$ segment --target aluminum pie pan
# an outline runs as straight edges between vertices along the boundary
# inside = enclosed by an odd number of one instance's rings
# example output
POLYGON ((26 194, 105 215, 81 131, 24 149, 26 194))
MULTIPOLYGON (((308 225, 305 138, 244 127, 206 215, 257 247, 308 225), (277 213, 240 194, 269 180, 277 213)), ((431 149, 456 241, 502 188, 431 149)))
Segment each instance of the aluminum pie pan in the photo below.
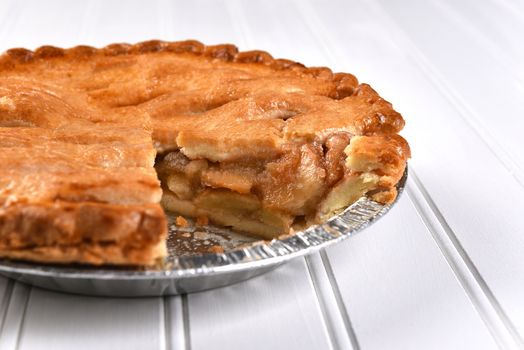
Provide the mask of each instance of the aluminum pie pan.
MULTIPOLYGON (((128 268, 103 267, 50 265, 6 260, 0 260, 0 274, 37 287, 76 294, 127 297, 174 295, 201 291, 231 284, 245 280, 271 270, 294 258, 309 254, 346 239, 363 230, 387 213, 396 202, 386 205, 362 197, 339 214, 318 225, 312 226, 299 232, 268 241, 261 241, 211 225, 200 227, 192 225, 186 228, 180 228, 170 223, 168 242, 168 256, 162 268, 128 268), (225 249, 223 253, 209 253, 195 252, 194 247, 205 248, 205 244, 211 247, 219 245, 225 249), (194 248, 190 252, 187 247, 194 248)), ((407 168, 397 186, 398 199, 403 191, 408 173, 407 168)), ((174 216, 170 216, 170 221, 174 221, 174 216)))

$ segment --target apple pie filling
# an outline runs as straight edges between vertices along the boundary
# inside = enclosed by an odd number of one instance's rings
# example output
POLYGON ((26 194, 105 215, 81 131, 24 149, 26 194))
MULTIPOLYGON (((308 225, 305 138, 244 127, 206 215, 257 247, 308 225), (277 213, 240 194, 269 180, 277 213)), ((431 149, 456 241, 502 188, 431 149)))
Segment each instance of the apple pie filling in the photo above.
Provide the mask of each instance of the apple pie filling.
POLYGON ((316 142, 285 145, 280 155, 268 160, 245 160, 234 162, 215 162, 204 159, 190 159, 179 150, 159 154, 155 167, 162 184, 163 194, 162 205, 167 210, 191 217, 207 217, 214 223, 265 238, 271 238, 288 233, 291 229, 323 221, 367 194, 382 202, 387 202, 395 198, 395 193, 391 193, 390 181, 398 181, 398 174, 393 174, 371 153, 362 151, 375 144, 380 148, 382 136, 351 136, 347 133, 336 133, 327 138, 324 143, 316 142))

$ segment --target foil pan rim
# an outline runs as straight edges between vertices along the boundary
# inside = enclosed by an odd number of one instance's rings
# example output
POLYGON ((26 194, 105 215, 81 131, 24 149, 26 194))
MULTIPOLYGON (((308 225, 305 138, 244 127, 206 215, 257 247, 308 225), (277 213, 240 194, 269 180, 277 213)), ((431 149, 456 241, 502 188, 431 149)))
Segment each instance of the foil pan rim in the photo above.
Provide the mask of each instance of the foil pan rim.
POLYGON ((297 257, 309 254, 346 239, 363 230, 383 216, 395 205, 403 192, 407 180, 408 170, 407 165, 405 171, 397 186, 398 196, 392 204, 384 205, 363 197, 339 214, 329 219, 324 223, 312 226, 303 231, 269 241, 259 241, 248 246, 221 253, 211 253, 177 257, 168 260, 166 267, 151 269, 127 268, 121 269, 97 267, 77 267, 52 265, 4 260, 0 262, 0 272, 27 274, 35 276, 49 276, 62 278, 112 280, 139 280, 185 278, 195 278, 204 276, 224 274, 247 269, 280 264, 297 257))

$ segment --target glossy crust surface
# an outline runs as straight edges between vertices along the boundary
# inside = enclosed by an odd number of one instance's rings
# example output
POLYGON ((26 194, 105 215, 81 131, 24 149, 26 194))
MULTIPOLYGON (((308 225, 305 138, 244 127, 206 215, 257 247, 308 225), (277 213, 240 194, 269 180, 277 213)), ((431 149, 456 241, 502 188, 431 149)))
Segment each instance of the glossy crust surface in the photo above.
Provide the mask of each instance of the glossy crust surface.
MULTIPOLYGON (((352 74, 332 72, 324 67, 307 68, 296 62, 273 58, 264 51, 239 52, 234 45, 206 46, 196 41, 166 42, 154 40, 133 45, 113 44, 99 49, 83 46, 67 49, 45 46, 34 50, 10 49, 0 57, 0 161, 11 166, 0 169, 0 256, 58 262, 151 264, 162 254, 155 247, 165 239, 166 223, 159 204, 161 189, 153 168, 155 153, 179 150, 190 159, 206 159, 213 162, 238 163, 277 162, 288 154, 321 150, 335 134, 345 134, 352 140, 346 151, 348 158, 344 171, 352 176, 362 164, 374 163, 374 169, 368 164, 366 170, 380 173, 380 193, 375 194, 380 201, 389 202, 395 198, 392 188, 403 172, 410 151, 407 143, 397 134, 405 124, 402 117, 368 85, 359 83, 352 74), (99 253, 81 255, 82 248, 99 253)), ((328 154, 321 156, 315 166, 323 171, 322 179, 331 177, 326 186, 332 186, 343 177, 340 161, 330 162, 328 154)))

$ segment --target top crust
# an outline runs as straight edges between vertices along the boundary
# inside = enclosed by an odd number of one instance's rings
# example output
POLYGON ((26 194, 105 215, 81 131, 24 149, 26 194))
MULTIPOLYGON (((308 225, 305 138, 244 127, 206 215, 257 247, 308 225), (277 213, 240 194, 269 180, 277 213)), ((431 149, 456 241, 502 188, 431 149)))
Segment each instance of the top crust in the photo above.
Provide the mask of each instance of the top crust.
POLYGON ((34 63, 43 60, 62 58, 70 62, 91 60, 102 57, 121 56, 137 56, 148 53, 154 53, 167 52, 173 54, 190 54, 203 57, 209 60, 217 60, 229 62, 259 64, 268 66, 275 70, 290 70, 312 75, 322 75, 329 76, 336 84, 336 98, 342 98, 351 94, 354 88, 358 85, 358 81, 352 74, 346 73, 333 74, 329 68, 323 67, 306 67, 300 63, 285 59, 274 59, 269 53, 257 50, 240 52, 236 46, 229 44, 207 46, 195 40, 190 40, 175 42, 168 42, 157 40, 152 40, 134 44, 120 43, 111 44, 102 48, 98 48, 82 45, 70 48, 60 48, 52 46, 42 46, 33 51, 23 48, 14 48, 8 50, 0 56, 0 69, 6 69, 10 70, 21 64, 34 63))
MULTIPOLYGON (((321 142, 334 131, 343 131, 355 135, 370 135, 393 134, 401 130, 404 124, 402 117, 367 84, 359 84, 353 75, 346 73, 334 73, 326 67, 307 67, 292 61, 272 58, 268 53, 261 51, 239 52, 234 45, 206 46, 196 41, 170 42, 154 40, 135 44, 113 44, 100 49, 83 46, 66 49, 44 46, 32 52, 24 49, 11 49, 0 57, 0 76, 15 76, 18 80, 44 81, 49 85, 40 90, 53 91, 60 88, 77 95, 71 105, 89 105, 96 115, 116 115, 120 119, 135 123, 134 114, 143 113, 151 117, 155 147, 160 151, 182 148, 182 152, 190 158, 205 158, 215 161, 236 161, 243 158, 264 159, 281 155, 287 143, 317 140, 321 142)), ((45 122, 59 124, 61 119, 52 114, 45 122)))
MULTIPOLYGON (((197 41, 168 42, 153 40, 135 44, 112 44, 99 49, 83 45, 65 49, 45 45, 33 51, 19 48, 9 50, 0 56, 0 160, 12 166, 0 171, 0 256, 16 235, 23 238, 55 233, 53 244, 70 244, 71 235, 85 241, 89 235, 76 235, 83 225, 68 226, 67 231, 57 226, 61 222, 73 223, 72 208, 88 206, 101 214, 92 216, 95 226, 119 215, 130 225, 104 225, 108 235, 98 243, 96 236, 89 244, 108 244, 107 236, 116 244, 133 242, 135 236, 142 237, 144 230, 137 218, 146 216, 155 232, 148 237, 149 254, 142 256, 135 251, 128 262, 150 264, 155 258, 153 250, 166 235, 166 223, 159 204, 161 189, 152 167, 156 151, 180 150, 188 159, 206 159, 223 164, 242 162, 257 164, 272 162, 275 174, 287 171, 296 177, 311 178, 310 169, 317 171, 313 175, 320 179, 328 178, 330 187, 342 176, 342 144, 352 141, 346 150, 348 167, 354 172, 366 171, 365 167, 384 165, 381 187, 393 186, 404 169, 409 150, 406 142, 396 134, 405 126, 402 117, 367 84, 360 84, 352 74, 334 73, 326 67, 308 67, 290 60, 276 59, 264 51, 241 52, 233 45, 206 46, 197 41), (22 218, 29 209, 38 224, 24 224, 22 218), (278 160, 292 151, 297 156, 287 162, 278 160), (328 146, 337 134, 339 146, 328 146), (301 172, 288 171, 297 163, 301 172)), ((300 208, 289 208, 290 212, 301 215, 304 208, 314 207, 326 188, 313 188, 320 194, 311 201, 307 190, 294 189, 305 198, 300 208)), ((100 263, 123 263, 127 258, 121 256, 116 260, 100 258, 100 263)), ((205 180, 211 183, 225 180, 210 172, 205 180)), ((23 249, 25 242, 17 242, 17 248, 23 249)), ((264 193, 265 198, 281 194, 264 193)), ((270 182, 279 178, 269 176, 266 180, 270 182)))
POLYGON ((102 48, 98 48, 82 45, 70 48, 60 48, 52 46, 42 46, 33 51, 23 48, 15 48, 7 50, 0 58, 0 68, 5 69, 12 69, 17 65, 31 63, 39 60, 53 58, 64 58, 69 61, 78 61, 107 56, 128 56, 149 53, 168 52, 174 54, 191 54, 195 56, 202 56, 210 60, 219 60, 227 62, 248 63, 256 63, 266 65, 276 70, 292 70, 315 75, 323 74, 332 76, 333 80, 337 82, 338 98, 342 98, 351 94, 353 89, 358 83, 357 79, 351 74, 347 73, 332 74, 330 69, 325 67, 306 67, 300 63, 285 59, 274 59, 269 53, 257 50, 240 52, 236 46, 229 44, 207 46, 196 40, 190 40, 175 42, 168 42, 157 40, 152 40, 134 44, 120 43, 111 44, 102 48))

